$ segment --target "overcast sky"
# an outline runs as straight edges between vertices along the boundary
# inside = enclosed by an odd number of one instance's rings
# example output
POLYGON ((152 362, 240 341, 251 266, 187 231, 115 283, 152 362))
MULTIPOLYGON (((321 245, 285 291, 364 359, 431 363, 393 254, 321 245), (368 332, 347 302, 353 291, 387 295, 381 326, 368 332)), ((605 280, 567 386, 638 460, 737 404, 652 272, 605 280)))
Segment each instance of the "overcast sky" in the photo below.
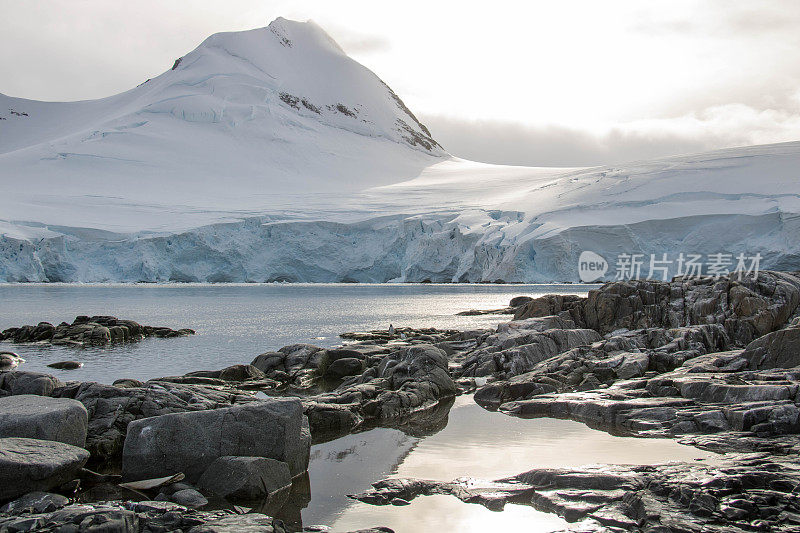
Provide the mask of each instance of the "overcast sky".
POLYGON ((318 22, 350 55, 373 70, 396 91, 452 154, 497 163, 537 165, 592 165, 750 144, 800 140, 800 2, 793 0, 647 0, 578 0, 458 2, 408 0, 392 3, 370 1, 140 0, 129 2, 106 0, 0 0, 0 93, 48 101, 97 98, 124 91, 165 70, 212 33, 264 26, 277 16, 318 22))

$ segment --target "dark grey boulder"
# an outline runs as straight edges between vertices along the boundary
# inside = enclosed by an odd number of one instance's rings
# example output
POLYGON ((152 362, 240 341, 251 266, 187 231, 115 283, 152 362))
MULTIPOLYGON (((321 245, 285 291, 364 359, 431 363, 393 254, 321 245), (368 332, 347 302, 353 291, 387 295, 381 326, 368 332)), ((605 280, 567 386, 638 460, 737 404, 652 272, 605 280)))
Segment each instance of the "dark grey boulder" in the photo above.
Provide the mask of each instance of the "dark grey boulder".
POLYGON ((36 372, 9 371, 5 372, 0 372, 0 389, 10 395, 31 394, 45 396, 51 396, 56 388, 63 387, 63 383, 52 375, 36 372))
POLYGON ((74 479, 89 457, 89 453, 81 448, 59 442, 20 438, 0 438, 0 501, 9 500, 34 491, 47 491, 74 479))
POLYGON ((536 298, 517 297, 511 300, 510 306, 516 308, 514 314, 514 320, 533 318, 557 315, 563 312, 568 312, 576 317, 581 315, 585 299, 575 295, 563 295, 551 294, 536 298))
POLYGON ((136 388, 145 386, 143 382, 139 380, 128 378, 123 378, 114 381, 112 385, 119 388, 136 388))
POLYGON ((14 514, 33 513, 46 513, 55 511, 69 504, 69 499, 63 495, 39 491, 35 491, 26 494, 8 503, 0 508, 0 513, 14 514))
POLYGON ((336 360, 330 363, 325 370, 325 376, 336 379, 348 376, 357 375, 361 373, 364 369, 364 364, 361 359, 350 357, 344 357, 336 360))
POLYGON ((5 371, 13 370, 20 364, 24 362, 24 359, 12 352, 0 351, 0 370, 5 371))
POLYGON ((21 437, 62 442, 83 448, 86 443, 88 420, 88 412, 82 403, 71 399, 29 395, 17 395, 0 398, 0 438, 7 437, 21 437))
POLYGON ((284 462, 268 458, 227 456, 216 459, 203 474, 198 483, 201 490, 221 496, 232 501, 245 501, 260 500, 281 489, 291 485, 292 479, 288 464, 284 462))
POLYGON ((304 400, 305 412, 309 420, 310 425, 315 435, 327 434, 326 435, 336 434, 340 435, 346 433, 362 424, 365 419, 356 410, 352 409, 352 404, 341 405, 336 403, 318 402, 311 400, 304 400))
POLYGON ((509 305, 511 307, 518 307, 527 303, 533 300, 533 298, 528 296, 518 296, 511 299, 509 305))
POLYGON ((83 363, 76 361, 61 361, 57 362, 46 365, 51 368, 65 370, 72 370, 81 368, 83 365, 83 363))
POLYGON ((352 345, 352 347, 344 348, 331 348, 324 351, 323 357, 328 363, 345 358, 350 358, 363 359, 373 350, 378 347, 369 347, 352 345))
POLYGON ((184 377, 190 377, 216 379, 223 381, 233 381, 237 382, 241 381, 256 380, 264 379, 265 375, 260 369, 252 365, 243 365, 233 365, 217 371, 198 371, 187 373, 184 377))
POLYGON ((227 381, 236 381, 259 380, 264 378, 265 374, 257 368, 251 365, 234 365, 229 367, 225 368, 220 371, 219 379, 227 381))
POLYGON ((287 355, 286 356, 284 363, 287 372, 291 373, 304 368, 317 368, 324 352, 321 348, 314 345, 302 343, 283 347, 278 351, 287 355))
POLYGON ((90 382, 72 382, 60 388, 55 392, 55 396, 75 399, 84 404, 90 414, 87 447, 93 458, 104 460, 121 458, 127 425, 135 420, 172 413, 229 407, 234 404, 256 401, 250 394, 208 387, 192 386, 156 381, 152 381, 139 386, 134 382, 126 383, 122 386, 114 386, 90 382))
POLYGON ((173 502, 188 508, 197 509, 203 507, 208 504, 208 500, 198 491, 191 488, 184 488, 173 493, 170 498, 173 502))
POLYGON ((210 463, 222 456, 248 456, 273 458, 288 463, 293 477, 306 471, 309 459, 310 437, 308 423, 299 400, 286 398, 255 402, 244 405, 211 410, 169 414, 133 421, 128 426, 123 451, 123 477, 128 480, 148 479, 183 472, 188 482, 196 482, 210 463))
POLYGON ((267 352, 257 356, 250 364, 267 374, 277 369, 284 370, 284 361, 286 357, 286 354, 279 352, 267 352))
POLYGON ((282 382, 295 382, 295 385, 308 386, 313 379, 312 374, 322 365, 326 355, 326 351, 316 346, 308 344, 296 344, 281 348, 278 352, 269 352, 259 355, 251 362, 251 366, 260 370, 269 378, 282 382))

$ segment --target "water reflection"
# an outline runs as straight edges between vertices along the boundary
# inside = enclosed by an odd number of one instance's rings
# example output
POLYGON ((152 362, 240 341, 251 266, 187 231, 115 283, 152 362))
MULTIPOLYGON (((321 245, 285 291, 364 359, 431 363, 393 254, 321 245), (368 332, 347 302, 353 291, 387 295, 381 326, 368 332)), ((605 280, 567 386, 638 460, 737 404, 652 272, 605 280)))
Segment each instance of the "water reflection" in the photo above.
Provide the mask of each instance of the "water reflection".
POLYGON ((530 530, 545 532, 563 528, 566 523, 558 517, 526 506, 510 505, 499 514, 477 505, 466 504, 450 496, 433 496, 417 498, 408 507, 374 506, 348 499, 345 495, 365 491, 374 482, 387 477, 412 477, 449 481, 464 476, 491 479, 517 474, 533 468, 578 466, 595 463, 621 463, 649 464, 711 458, 714 454, 683 445, 668 439, 641 439, 613 436, 568 420, 546 419, 525 420, 485 410, 475 404, 471 396, 461 396, 454 401, 402 422, 394 427, 380 427, 313 445, 307 485, 304 481, 297 483, 298 500, 290 499, 277 516, 298 527, 302 524, 330 524, 335 531, 348 531, 380 525, 391 527, 398 532, 440 529, 464 531, 510 530, 522 523, 530 530))
POLYGON ((333 532, 346 532, 379 525, 389 527, 397 533, 403 533, 431 531, 469 533, 529 531, 541 533, 564 529, 568 523, 554 514, 539 512, 531 507, 518 505, 507 505, 502 512, 494 512, 480 505, 464 503, 452 496, 435 495, 415 499, 407 506, 398 507, 390 506, 377 507, 359 503, 351 507, 337 519, 333 526, 333 532))

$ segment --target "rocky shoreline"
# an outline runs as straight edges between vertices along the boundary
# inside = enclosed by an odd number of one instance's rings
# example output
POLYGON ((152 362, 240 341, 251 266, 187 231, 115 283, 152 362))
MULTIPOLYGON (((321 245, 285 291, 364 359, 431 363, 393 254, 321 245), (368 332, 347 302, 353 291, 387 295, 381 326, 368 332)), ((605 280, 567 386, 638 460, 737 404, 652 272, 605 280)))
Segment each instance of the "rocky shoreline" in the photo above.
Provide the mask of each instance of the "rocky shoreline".
POLYGON ((48 322, 40 322, 36 326, 30 325, 9 328, 0 332, 0 341, 7 341, 19 344, 26 343, 47 343, 55 345, 68 345, 80 347, 90 345, 103 345, 122 342, 136 342, 148 337, 169 338, 180 337, 195 334, 194 330, 187 328, 175 330, 167 327, 142 325, 132 320, 125 320, 110 316, 92 316, 80 315, 71 323, 63 322, 58 325, 54 325, 48 322))
MULTIPOLYGON (((563 295, 515 299, 506 310, 514 319, 493 329, 465 331, 403 328, 341 335, 348 343, 327 349, 300 343, 257 356, 251 363, 140 382, 124 378, 110 385, 87 382, 63 382, 53 376, 19 370, 0 372, 0 485, 15 487, 22 467, 35 469, 41 484, 4 490, 0 500, 11 501, 0 510, 0 531, 300 531, 299 509, 293 518, 276 516, 288 487, 302 485, 310 445, 375 426, 409 425, 448 405, 457 394, 472 393, 481 406, 514 416, 568 418, 611 433, 639 437, 666 437, 725 454, 712 463, 535 470, 495 481, 384 480, 353 498, 379 506, 430 494, 447 494, 497 510, 507 503, 528 505, 563 516, 578 531, 796 531, 800 529, 800 472, 795 458, 800 450, 800 274, 762 271, 757 280, 736 277, 616 282, 590 292, 587 298, 563 295), (18 465, 3 456, 3 449, 36 450, 47 464, 18 465), (245 507, 265 511, 238 515, 236 501, 244 496, 272 503, 245 507)), ((94 316, 90 322, 110 330, 121 324, 104 324, 94 316)))

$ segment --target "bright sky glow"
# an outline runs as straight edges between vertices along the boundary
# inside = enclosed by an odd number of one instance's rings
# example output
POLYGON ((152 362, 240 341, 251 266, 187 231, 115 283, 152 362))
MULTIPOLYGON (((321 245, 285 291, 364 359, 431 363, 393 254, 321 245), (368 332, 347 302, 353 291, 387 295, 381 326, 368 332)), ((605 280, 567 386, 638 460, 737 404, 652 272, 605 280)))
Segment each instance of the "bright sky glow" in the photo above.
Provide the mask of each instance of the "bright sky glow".
POLYGON ((0 0, 0 93, 48 101, 96 98, 123 91, 163 71, 211 33, 264 26, 278 16, 318 22, 354 57, 382 77, 429 126, 451 153, 494 162, 558 164, 589 164, 738 145, 800 139, 800 3, 793 1, 694 1, 672 0, 599 2, 595 0, 459 2, 408 1, 398 4, 360 0, 347 1, 145 0, 124 3, 99 0, 0 0))

